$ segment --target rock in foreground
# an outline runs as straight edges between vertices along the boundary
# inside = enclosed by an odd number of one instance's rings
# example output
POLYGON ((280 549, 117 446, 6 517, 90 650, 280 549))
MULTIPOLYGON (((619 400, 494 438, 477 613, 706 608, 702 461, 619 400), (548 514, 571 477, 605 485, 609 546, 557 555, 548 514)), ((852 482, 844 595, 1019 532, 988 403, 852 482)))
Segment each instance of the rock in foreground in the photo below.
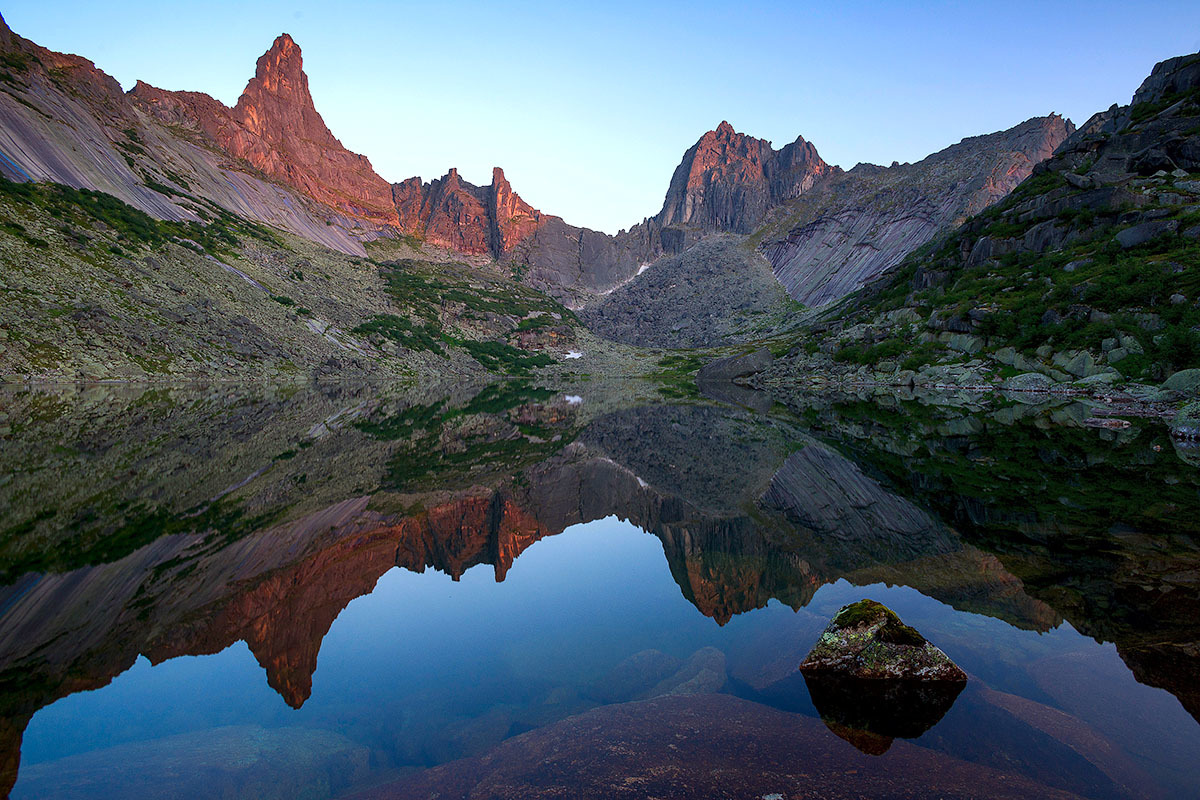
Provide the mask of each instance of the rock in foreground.
POLYGON ((805 674, 836 674, 854 678, 965 682, 968 677, 946 654, 926 640, 914 629, 904 624, 895 613, 880 603, 870 600, 863 600, 842 608, 831 622, 799 668, 805 674))

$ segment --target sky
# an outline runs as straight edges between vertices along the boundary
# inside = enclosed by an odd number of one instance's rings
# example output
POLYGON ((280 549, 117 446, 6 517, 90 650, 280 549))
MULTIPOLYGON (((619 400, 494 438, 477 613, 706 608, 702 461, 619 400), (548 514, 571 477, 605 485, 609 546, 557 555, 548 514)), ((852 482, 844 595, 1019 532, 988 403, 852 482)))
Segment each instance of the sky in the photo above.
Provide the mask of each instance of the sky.
POLYGON ((579 3, 395 2, 89 2, 8 0, 0 10, 13 31, 51 49, 83 55, 130 89, 138 78, 163 89, 203 91, 232 106, 275 36, 288 31, 300 46, 317 109, 346 147, 369 157, 377 172, 392 183, 416 175, 430 181, 456 166, 465 180, 486 186, 493 166, 502 166, 515 191, 535 207, 577 224, 613 233, 658 212, 671 175, 687 148, 722 121, 780 147, 803 135, 828 162, 848 168, 859 162, 915 161, 969 136, 1005 129, 1033 116, 1057 112, 1078 123, 1115 103, 1125 104, 1157 60, 1200 50, 1200 2, 925 2, 919 5, 897 2, 634 2, 579 3))

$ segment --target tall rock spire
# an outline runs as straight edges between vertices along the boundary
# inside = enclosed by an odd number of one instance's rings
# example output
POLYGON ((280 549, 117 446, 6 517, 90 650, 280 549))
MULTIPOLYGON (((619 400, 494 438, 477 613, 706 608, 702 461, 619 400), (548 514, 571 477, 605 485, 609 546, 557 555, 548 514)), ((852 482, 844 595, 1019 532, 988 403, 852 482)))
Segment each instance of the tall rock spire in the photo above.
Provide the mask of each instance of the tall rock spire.
POLYGON ((203 126, 230 153, 245 160, 269 176, 285 182, 317 200, 355 215, 395 225, 396 217, 390 185, 375 173, 368 159, 345 149, 329 130, 314 105, 299 47, 287 33, 279 36, 268 51, 258 60, 256 74, 249 82, 227 119, 202 121, 203 126))

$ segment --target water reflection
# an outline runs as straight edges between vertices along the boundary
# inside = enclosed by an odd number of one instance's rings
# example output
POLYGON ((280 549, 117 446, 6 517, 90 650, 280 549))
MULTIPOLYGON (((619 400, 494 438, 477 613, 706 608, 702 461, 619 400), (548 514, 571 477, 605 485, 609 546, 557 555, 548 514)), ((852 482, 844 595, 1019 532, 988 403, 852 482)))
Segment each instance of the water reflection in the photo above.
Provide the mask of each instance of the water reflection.
MULTIPOLYGON (((810 791, 832 776, 799 776, 784 759, 827 752, 830 765, 863 771, 861 792, 919 791, 937 763, 937 795, 1065 791, 1085 796, 1156 796, 1195 783, 1196 724, 1133 680, 1167 689, 1197 715, 1198 477, 1161 431, 1146 422, 1118 432, 1085 427, 1088 409, 824 396, 787 398, 787 406, 641 402, 653 387, 588 385, 560 393, 517 382, 454 398, 345 386, 289 393, 223 390, 14 394, 5 398, 11 429, 0 457, 3 538, 0 542, 0 741, 8 784, 17 780, 23 731, 40 709, 78 692, 149 674, 136 663, 181 664, 186 656, 221 653, 204 675, 236 673, 229 646, 242 641, 295 718, 243 698, 244 711, 154 731, 50 745, 43 737, 13 796, 85 796, 120 784, 131 797, 170 766, 209 776, 230 795, 269 785, 282 796, 329 796, 386 780, 385 797, 458 792, 499 779, 495 765, 508 758, 507 781, 549 787, 576 768, 546 766, 546 753, 569 736, 596 746, 626 747, 662 734, 667 722, 692 719, 689 758, 730 758, 755 730, 762 760, 730 768, 730 783, 765 794, 810 791), (910 619, 972 674, 973 682, 958 700, 888 690, 870 703, 860 690, 807 686, 794 670, 837 605, 871 591, 893 605, 923 596, 910 619), (432 583, 403 601, 413 615, 441 622, 425 641, 439 656, 413 663, 394 632, 367 626, 359 639, 334 641, 359 599, 373 591, 371 620, 387 614, 385 584, 432 568, 464 583, 485 564, 500 583, 545 541, 563 542, 561 561, 507 582, 518 592, 560 578, 561 595, 521 606, 519 631, 488 617, 507 640, 471 621, 501 595, 480 596, 458 608, 432 583), (656 537, 666 558, 613 540, 579 553, 571 526, 615 516, 656 537), (369 646, 396 659, 367 667, 374 696, 347 694, 364 672, 321 683, 327 661, 369 646), (1071 628, 1115 647, 1127 667, 1079 637, 1071 628), (825 727, 867 753, 888 753, 872 767, 825 727), (788 746, 762 750, 769 734, 792 730, 788 746), (252 780, 221 765, 253 761, 252 780), (1005 784, 996 769, 1016 770, 1021 781, 1005 784), (735 736, 730 720, 752 726, 735 736), (444 639, 471 642, 456 652, 444 639)), ((620 771, 677 763, 658 743, 634 764, 615 758, 590 778, 597 793, 620 771)), ((196 675, 165 690, 164 703, 197 687, 196 675)))

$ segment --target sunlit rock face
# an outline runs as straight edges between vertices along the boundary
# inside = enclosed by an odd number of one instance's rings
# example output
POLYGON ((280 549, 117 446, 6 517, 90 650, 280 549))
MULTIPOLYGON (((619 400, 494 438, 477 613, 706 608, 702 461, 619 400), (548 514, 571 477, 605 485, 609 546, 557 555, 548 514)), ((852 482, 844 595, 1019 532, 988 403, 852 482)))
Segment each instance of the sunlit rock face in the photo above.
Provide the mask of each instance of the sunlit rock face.
POLYGON ((816 148, 801 137, 779 151, 774 150, 770 142, 739 133, 725 120, 715 130, 707 132, 685 154, 673 176, 661 211, 656 220, 661 226, 692 226, 702 230, 751 233, 770 208, 786 200, 798 197, 812 188, 822 177, 840 170, 825 163, 817 153, 816 148))
POLYGON ((366 157, 347 151, 332 134, 315 108, 303 67, 301 50, 288 34, 282 34, 258 61, 256 72, 227 118, 201 118, 202 126, 232 155, 244 159, 268 175, 286 182, 318 201, 366 218, 388 223, 396 222, 389 184, 375 173, 366 157))
POLYGON ((404 231, 421 237, 426 243, 470 254, 502 258, 554 217, 544 215, 524 201, 513 190, 502 169, 495 167, 491 184, 482 188, 462 179, 456 169, 451 169, 442 178, 426 183, 415 177, 393 185, 392 192, 400 226, 404 231))
POLYGON ((269 50, 258 60, 256 72, 232 110, 203 93, 163 91, 139 81, 129 96, 137 105, 166 123, 195 125, 230 155, 246 162, 255 169, 294 188, 313 199, 354 216, 391 226, 397 223, 389 184, 375 173, 366 157, 347 151, 332 134, 315 108, 304 69, 300 49, 288 34, 279 36, 269 50))

